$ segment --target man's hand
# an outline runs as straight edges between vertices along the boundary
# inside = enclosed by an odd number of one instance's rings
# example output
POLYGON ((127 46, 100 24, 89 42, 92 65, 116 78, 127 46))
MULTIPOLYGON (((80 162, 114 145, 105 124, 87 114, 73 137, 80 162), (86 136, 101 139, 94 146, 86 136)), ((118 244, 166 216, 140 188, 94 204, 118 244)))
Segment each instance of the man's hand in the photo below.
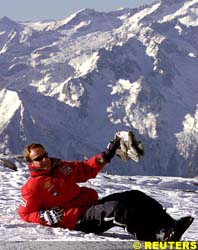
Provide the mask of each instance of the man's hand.
POLYGON ((107 148, 106 150, 102 152, 102 154, 104 158, 107 162, 110 162, 112 158, 113 158, 115 154, 117 149, 120 147, 120 138, 115 136, 113 140, 108 143, 107 148))
POLYGON ((40 216, 41 220, 46 222, 48 225, 52 225, 56 224, 62 220, 63 216, 63 210, 58 207, 54 208, 53 208, 49 210, 43 211, 40 212, 40 216))

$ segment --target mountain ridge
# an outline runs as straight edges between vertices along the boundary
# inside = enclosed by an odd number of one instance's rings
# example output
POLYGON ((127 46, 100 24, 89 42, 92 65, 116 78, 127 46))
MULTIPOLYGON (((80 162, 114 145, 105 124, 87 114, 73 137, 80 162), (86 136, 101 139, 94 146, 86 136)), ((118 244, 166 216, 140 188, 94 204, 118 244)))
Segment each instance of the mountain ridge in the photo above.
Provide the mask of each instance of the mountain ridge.
POLYGON ((198 145, 197 98, 198 87, 196 78, 198 50, 197 15, 198 1, 175 1, 162 0, 152 4, 133 9, 124 9, 107 13, 85 9, 63 20, 25 23, 15 22, 5 17, 0 20, 0 89, 1 102, 0 111, 2 119, 0 123, 0 149, 2 153, 6 152, 20 154, 25 145, 34 141, 38 141, 46 145, 49 152, 55 156, 67 159, 80 159, 102 151, 117 130, 133 130, 139 139, 144 142, 146 154, 140 163, 123 162, 116 158, 108 168, 109 173, 128 174, 167 175, 191 177, 198 175, 197 164, 198 145), (15 96, 14 103, 10 95, 15 96))

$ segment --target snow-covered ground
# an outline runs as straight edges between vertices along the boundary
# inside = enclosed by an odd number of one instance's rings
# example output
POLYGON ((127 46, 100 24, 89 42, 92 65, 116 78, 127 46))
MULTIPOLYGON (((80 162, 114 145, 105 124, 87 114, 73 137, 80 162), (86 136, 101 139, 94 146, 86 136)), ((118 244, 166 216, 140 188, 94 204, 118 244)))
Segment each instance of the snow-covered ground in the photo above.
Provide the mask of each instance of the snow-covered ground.
POLYGON ((116 131, 123 130, 133 130, 137 136, 138 140, 143 141, 146 153, 138 167, 133 169, 130 164, 120 163, 109 168, 109 173, 123 175, 157 175, 191 177, 198 176, 198 97, 197 71, 198 65, 198 0, 161 0, 136 8, 105 12, 98 12, 92 9, 84 9, 61 20, 52 20, 37 22, 16 22, 6 17, 0 18, 0 153, 7 153, 20 154, 25 145, 35 141, 44 144, 50 153, 55 153, 57 157, 69 159, 80 159, 85 156, 99 152, 108 142, 116 131))
MULTIPOLYGON (((3 249, 25 249, 21 246, 28 246, 26 241, 34 241, 28 244, 32 247, 36 242, 45 241, 44 244, 38 244, 40 249, 48 244, 48 250, 52 242, 59 242, 56 249, 61 248, 67 240, 67 249, 76 249, 86 249, 87 243, 91 244, 92 249, 109 249, 113 244, 113 249, 124 249, 124 246, 129 247, 133 241, 130 235, 121 228, 116 227, 100 235, 96 235, 92 233, 86 234, 82 232, 72 231, 66 229, 45 227, 37 224, 31 224, 21 221, 17 214, 17 210, 20 200, 20 188, 26 180, 28 176, 26 165, 17 163, 18 171, 15 172, 0 165, 0 239, 3 249), (96 240, 98 246, 94 246, 96 240), (14 243, 17 242, 18 246, 14 243)), ((182 240, 189 241, 197 241, 198 223, 198 178, 189 179, 185 178, 162 177, 156 176, 127 176, 111 175, 100 173, 97 178, 89 181, 84 185, 94 188, 98 191, 100 197, 107 195, 114 192, 120 192, 125 190, 136 189, 140 190, 150 195, 156 199, 166 207, 168 212, 176 219, 187 215, 192 215, 195 219, 193 223, 183 236, 182 240)))

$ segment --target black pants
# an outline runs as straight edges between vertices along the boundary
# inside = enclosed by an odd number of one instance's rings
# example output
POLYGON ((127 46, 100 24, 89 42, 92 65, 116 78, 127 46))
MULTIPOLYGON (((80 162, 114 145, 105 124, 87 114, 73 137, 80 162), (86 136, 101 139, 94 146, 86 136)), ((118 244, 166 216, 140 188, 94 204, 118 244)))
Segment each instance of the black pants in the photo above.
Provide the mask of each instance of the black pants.
POLYGON ((171 216, 166 213, 161 204, 159 204, 156 200, 137 190, 133 190, 120 193, 115 193, 106 197, 102 198, 96 205, 90 207, 82 217, 80 221, 76 226, 75 230, 83 231, 89 233, 101 233, 115 226, 120 226, 126 229, 130 234, 135 234, 138 240, 147 240, 149 241, 156 240, 156 232, 160 229, 164 228, 173 227, 175 223, 175 221, 171 216))

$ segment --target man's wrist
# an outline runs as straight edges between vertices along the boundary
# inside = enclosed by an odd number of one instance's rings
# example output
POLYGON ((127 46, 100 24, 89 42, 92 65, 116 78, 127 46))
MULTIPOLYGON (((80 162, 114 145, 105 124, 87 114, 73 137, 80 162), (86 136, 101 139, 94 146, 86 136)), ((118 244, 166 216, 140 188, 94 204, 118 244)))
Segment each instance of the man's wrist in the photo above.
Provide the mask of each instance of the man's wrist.
POLYGON ((108 163, 105 158, 102 152, 101 155, 102 156, 97 157, 96 161, 97 160, 101 165, 107 164, 105 163, 108 163))

